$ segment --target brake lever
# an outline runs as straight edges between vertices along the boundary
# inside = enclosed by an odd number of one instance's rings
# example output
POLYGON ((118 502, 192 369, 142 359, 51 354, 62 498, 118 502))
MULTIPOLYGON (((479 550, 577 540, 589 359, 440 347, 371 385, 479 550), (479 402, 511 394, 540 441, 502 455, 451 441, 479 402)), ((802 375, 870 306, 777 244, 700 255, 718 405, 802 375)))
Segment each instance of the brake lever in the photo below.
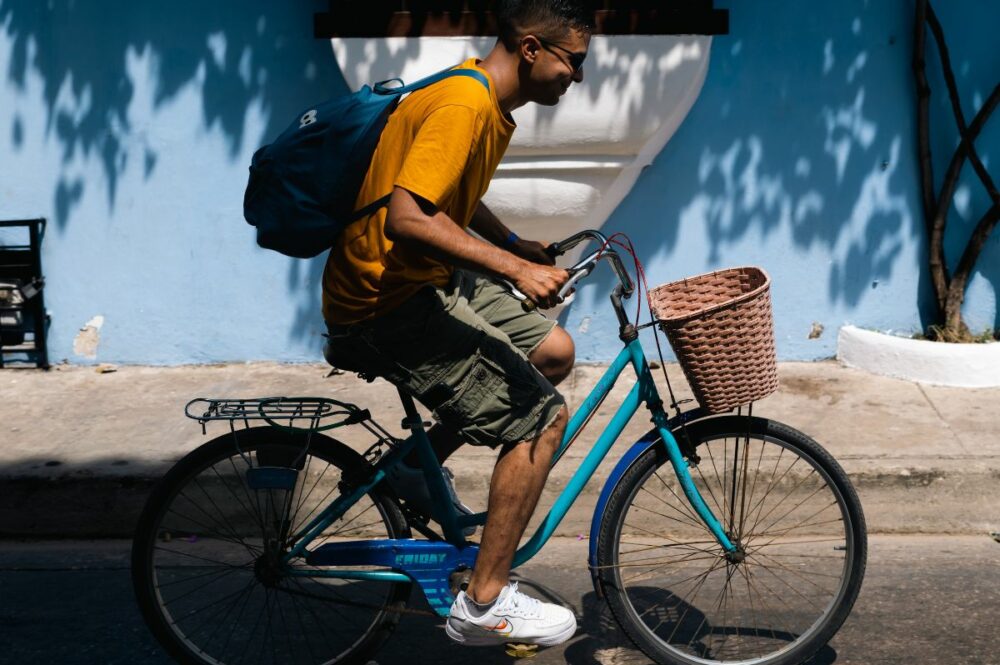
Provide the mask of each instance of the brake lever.
MULTIPOLYGON (((580 267, 566 269, 570 272, 570 277, 560 289, 558 295, 560 304, 564 303, 567 298, 571 297, 576 284, 591 273, 596 265, 597 260, 601 254, 601 250, 596 250, 576 265, 580 267)), ((514 297, 521 301, 522 307, 525 311, 532 311, 537 309, 537 304, 520 291, 510 282, 506 280, 500 280, 514 297)), ((547 255, 554 259, 567 251, 562 242, 552 242, 544 250, 547 255)))
MULTIPOLYGON (((583 268, 571 272, 571 276, 558 292, 559 303, 563 304, 567 299, 572 297, 572 292, 578 282, 590 274, 593 270, 594 264, 590 264, 583 268)), ((511 283, 505 280, 501 280, 503 284, 515 298, 521 301, 522 307, 526 311, 532 311, 537 308, 537 304, 520 291, 511 283)))
POLYGON ((567 282, 560 290, 558 294, 561 303, 563 302, 572 292, 578 282, 589 275, 593 271, 594 264, 589 264, 588 266, 573 272, 567 282))

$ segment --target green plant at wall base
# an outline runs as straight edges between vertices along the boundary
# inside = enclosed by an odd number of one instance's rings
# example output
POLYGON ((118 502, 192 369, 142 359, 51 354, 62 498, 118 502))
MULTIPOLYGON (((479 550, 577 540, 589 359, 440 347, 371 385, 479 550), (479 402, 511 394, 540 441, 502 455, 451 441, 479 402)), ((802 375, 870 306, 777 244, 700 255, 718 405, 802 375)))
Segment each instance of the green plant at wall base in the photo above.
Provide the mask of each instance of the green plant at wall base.
POLYGON ((989 328, 978 334, 974 334, 968 331, 965 332, 961 338, 950 338, 948 332, 941 326, 933 325, 929 327, 927 332, 919 332, 914 334, 911 338, 919 340, 937 341, 959 343, 980 343, 982 344, 1000 341, 1000 330, 996 330, 989 328))
POLYGON ((963 320, 961 310, 968 281, 986 241, 1000 220, 1000 193, 977 153, 975 140, 1000 101, 1000 82, 967 126, 962 110, 943 30, 928 0, 917 0, 916 12, 913 67, 917 83, 918 143, 923 209, 928 238, 930 276, 936 300, 938 323, 928 327, 926 338, 949 342, 972 342, 977 340, 963 320), (926 77, 925 48, 926 30, 928 26, 937 46, 952 108, 961 140, 950 161, 939 191, 935 190, 930 148, 930 126, 929 101, 931 90, 926 77), (945 259, 944 242, 947 217, 957 186, 960 173, 966 159, 970 161, 976 174, 988 192, 992 205, 980 218, 967 242, 954 271, 950 271, 945 259))

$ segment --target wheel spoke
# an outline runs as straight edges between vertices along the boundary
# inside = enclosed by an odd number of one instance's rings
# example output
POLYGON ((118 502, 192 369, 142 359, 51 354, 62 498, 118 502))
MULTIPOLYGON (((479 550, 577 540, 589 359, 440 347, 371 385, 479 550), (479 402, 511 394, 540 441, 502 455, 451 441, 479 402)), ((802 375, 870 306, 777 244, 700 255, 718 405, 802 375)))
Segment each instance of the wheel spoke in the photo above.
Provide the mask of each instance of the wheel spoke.
MULTIPOLYGON (((810 471, 797 482, 792 488, 787 491, 781 499, 775 502, 768 512, 756 517, 752 528, 753 532, 757 530, 757 525, 766 519, 783 504, 784 500, 789 497, 811 477, 816 473, 815 469, 810 469, 810 471)), ((760 510, 763 511, 763 504, 760 510)), ((762 499, 766 499, 766 495, 762 499)), ((818 488, 822 489, 823 487, 818 488)))
MULTIPOLYGON (((796 457, 788 467, 782 472, 781 476, 774 477, 780 464, 781 459, 785 452, 785 448, 780 449, 772 474, 767 487, 757 504, 752 507, 750 511, 751 514, 759 515, 759 512, 763 510, 763 506, 772 489, 781 482, 788 473, 794 468, 801 458, 796 457)), ((752 529, 756 528, 758 521, 756 518, 752 529)))
POLYGON ((248 569, 252 560, 241 565, 237 564, 232 564, 200 556, 187 552, 176 550, 159 545, 154 548, 160 551, 164 551, 194 559, 230 568, 244 569, 248 569))
MULTIPOLYGON (((337 528, 333 533, 329 534, 329 538, 335 536, 341 533, 356 520, 376 506, 373 502, 370 506, 359 512, 353 517, 342 525, 337 528)), ((363 528, 369 525, 363 525, 360 527, 354 527, 357 529, 363 528)), ((377 522, 370 523, 372 524, 380 523, 381 519, 377 522)))
MULTIPOLYGON (((628 563, 616 564, 610 564, 594 567, 595 569, 608 568, 624 568, 645 567, 657 569, 672 565, 689 563, 693 561, 705 561, 718 559, 718 556, 704 555, 699 555, 696 553, 691 553, 681 557, 669 559, 655 558, 642 559, 628 563)), ((632 578, 624 578, 623 582, 627 581, 632 578)))
MULTIPOLYGON (((241 472, 236 466, 234 458, 231 455, 228 460, 236 478, 240 479, 240 485, 246 498, 248 506, 247 512, 253 515, 262 534, 264 530, 264 522, 263 517, 255 503, 254 497, 252 497, 245 481, 245 476, 246 468, 241 472)), ((240 460, 244 461, 241 455, 240 460)), ((251 468, 248 464, 247 469, 251 468)))
MULTIPOLYGON (((638 549, 630 550, 619 550, 619 554, 632 554, 653 549, 683 547, 687 547, 693 545, 702 544, 717 545, 716 541, 712 540, 694 541, 677 541, 665 536, 660 536, 665 539, 671 540, 671 544, 659 544, 651 545, 647 543, 640 543, 632 541, 627 541, 623 539, 619 541, 622 544, 642 545, 638 549)), ((707 552, 708 550, 701 550, 707 552)))
MULTIPOLYGON (((298 438, 266 436, 262 429, 241 439, 240 458, 250 465, 297 467, 296 487, 249 489, 242 463, 234 458, 231 441, 216 440, 181 461, 169 476, 174 484, 152 493, 158 507, 144 512, 160 522, 139 526, 146 554, 139 557, 138 575, 150 581, 151 593, 139 592, 140 602, 162 617, 169 628, 164 637, 197 662, 253 663, 292 662, 313 663, 338 661, 368 646, 383 627, 391 627, 401 615, 388 612, 390 606, 404 607, 409 586, 393 582, 290 576, 281 559, 291 532, 325 508, 338 493, 337 476, 355 462, 338 462, 353 455, 350 451, 338 452, 329 441, 303 448, 298 438), (172 542, 162 534, 175 534, 172 542)), ((331 524, 315 543, 338 538, 389 538, 409 536, 400 511, 382 494, 367 494, 331 524)), ((321 569, 295 561, 291 568, 298 573, 321 569)), ((654 553, 658 558, 669 559, 667 554, 654 553)))
POLYGON ((767 526, 762 528, 762 531, 767 531, 788 516, 821 491, 827 486, 824 484, 816 489, 780 516, 771 521, 767 526))
MULTIPOLYGON (((224 528, 216 519, 201 506, 199 502, 190 498, 185 492, 181 491, 178 496, 183 498, 202 513, 207 519, 215 524, 219 528, 224 528)), ((229 533, 229 539, 236 543, 238 543, 252 556, 256 556, 253 550, 230 526, 229 533)), ((171 507, 171 511, 175 511, 171 507)))
MULTIPOLYGON (((645 532, 656 537, 671 540, 668 536, 657 533, 633 523, 630 523, 625 525, 645 532)), ((714 550, 690 547, 688 549, 695 549, 702 552, 716 552, 719 550, 714 550)), ((678 543, 678 546, 683 546, 688 544, 679 541, 672 541, 678 543)))
POLYGON ((651 492, 644 485, 640 488, 670 507, 679 514, 690 519, 690 522, 696 526, 701 526, 702 524, 700 519, 690 507, 689 502, 681 499, 675 491, 663 479, 658 473, 654 471, 653 475, 659 480, 662 486, 668 490, 673 497, 677 500, 681 507, 679 508, 669 503, 664 499, 651 492))
MULTIPOLYGON (((693 590, 690 600, 685 595, 681 600, 686 606, 683 614, 679 617, 676 625, 667 640, 668 643, 672 642, 673 638, 677 631, 683 623, 687 615, 694 606, 692 601, 696 598, 701 589, 708 578, 720 565, 724 565, 724 559, 720 559, 712 565, 709 569, 699 576, 699 581, 693 590)), ((653 633, 663 623, 664 619, 657 626, 653 628, 653 633)), ((704 622, 694 631, 697 634, 704 622)))
POLYGON ((635 503, 633 507, 644 510, 656 515, 675 522, 689 526, 693 526, 701 528, 705 527, 702 525, 698 525, 686 520, 682 520, 659 512, 635 503))
MULTIPOLYGON (((203 590, 209 586, 231 575, 240 569, 229 568, 218 572, 221 573, 203 585, 196 587, 168 600, 164 599, 164 604, 171 605, 192 594, 203 590)), ((160 585, 161 592, 163 587, 160 585)))
POLYGON ((206 534, 213 539, 241 546, 252 556, 259 556, 261 552, 245 541, 232 538, 223 534, 194 518, 180 512, 172 506, 167 512, 187 521, 191 522, 204 529, 197 534, 203 537, 206 534))
MULTIPOLYGON (((783 527, 777 531, 773 532, 764 532, 752 534, 755 539, 767 537, 786 537, 792 531, 797 529, 828 525, 830 524, 843 523, 843 518, 839 516, 835 518, 810 522, 804 521, 810 519, 831 506, 826 506, 816 513, 808 517, 803 521, 789 527, 783 527)), ((747 543, 754 542, 748 538, 747 543)), ((830 505, 837 505, 835 503, 830 505)))
MULTIPOLYGON (((761 580, 757 579, 753 572, 750 568, 743 567, 743 571, 747 576, 753 586, 759 585, 767 590, 769 594, 785 607, 794 617, 796 612, 788 605, 783 596, 776 593, 761 580)), ((783 624, 781 628, 782 632, 787 635, 794 636, 795 632, 788 630, 788 626, 783 624)), ((761 598, 763 602, 763 594, 760 594, 761 598)), ((773 636, 773 627, 772 634, 773 636)))
MULTIPOLYGON (((207 637, 200 641, 205 645, 203 650, 208 650, 212 640, 221 628, 226 625, 226 621, 235 607, 240 606, 240 610, 231 630, 230 634, 237 628, 239 619, 249 600, 256 585, 256 580, 251 578, 229 605, 221 606, 209 615, 202 618, 188 634, 189 639, 205 630, 211 629, 207 637), (221 620, 216 620, 224 611, 221 620)), ((228 640, 219 653, 225 653, 225 648, 228 644, 228 640)))
MULTIPOLYGON (((220 654, 225 654, 228 647, 236 630, 241 624, 241 619, 250 599, 254 586, 253 579, 247 587, 247 593, 243 598, 242 603, 236 617, 233 622, 225 641, 220 649, 220 654)), ((216 628, 205 642, 210 642, 211 638, 214 637, 216 631, 226 624, 223 622, 216 623, 216 628)))
MULTIPOLYGON (((233 498, 247 514, 253 514, 252 510, 248 503, 246 505, 236 492, 233 491, 228 482, 218 471, 214 463, 210 468, 219 481, 227 490, 233 498)), ((249 494, 244 482, 240 482, 240 485, 249 502, 249 494)), ((229 459, 232 465, 232 458, 229 459)), ((234 470, 235 472, 235 465, 233 465, 234 470)), ((259 518, 257 523, 260 523, 259 518)))
POLYGON ((805 601, 815 609, 819 610, 821 608, 815 604, 815 602, 803 594, 800 590, 780 576, 776 574, 772 568, 763 564, 756 560, 754 560, 754 565, 766 571, 798 597, 805 601))

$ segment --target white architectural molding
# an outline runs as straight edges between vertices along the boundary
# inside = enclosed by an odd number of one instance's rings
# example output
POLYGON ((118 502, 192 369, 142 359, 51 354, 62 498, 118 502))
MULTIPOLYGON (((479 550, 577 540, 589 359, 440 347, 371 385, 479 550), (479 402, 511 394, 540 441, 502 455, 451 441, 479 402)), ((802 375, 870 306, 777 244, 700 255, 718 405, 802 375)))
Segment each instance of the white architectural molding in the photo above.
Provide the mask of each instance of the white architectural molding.
MULTIPOLYGON (((558 240, 584 228, 600 228, 632 188, 641 172, 655 158, 683 121, 701 90, 707 72, 711 38, 706 36, 598 36, 593 37, 583 83, 574 85, 556 107, 527 106, 513 112, 519 128, 484 200, 515 232, 542 241, 558 240)), ((379 39, 332 39, 332 47, 340 69, 353 90, 368 82, 397 77, 409 82, 466 59, 487 54, 495 41, 492 37, 403 37, 379 39)))
POLYGON ((1000 387, 1000 343, 966 344, 954 344, 904 338, 845 325, 839 332, 837 358, 845 365, 881 375, 905 379, 917 382, 960 387, 1000 387))

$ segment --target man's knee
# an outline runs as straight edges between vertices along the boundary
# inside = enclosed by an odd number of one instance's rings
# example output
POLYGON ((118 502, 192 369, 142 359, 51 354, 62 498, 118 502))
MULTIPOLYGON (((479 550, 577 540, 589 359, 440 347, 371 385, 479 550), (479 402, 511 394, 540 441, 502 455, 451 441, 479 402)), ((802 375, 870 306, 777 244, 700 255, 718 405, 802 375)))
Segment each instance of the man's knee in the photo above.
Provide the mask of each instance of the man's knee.
POLYGON ((553 385, 557 385, 568 376, 573 367, 575 360, 575 346, 572 339, 568 333, 557 325, 537 348, 533 350, 528 359, 553 385))
POLYGON ((569 418, 568 409, 564 403, 559 409, 555 416, 545 429, 541 433, 536 441, 540 443, 544 442, 546 446, 554 451, 558 447, 561 442, 567 426, 569 418))
POLYGON ((501 448, 500 458, 513 451, 518 450, 533 456, 533 452, 542 449, 551 454, 555 452, 561 442, 569 419, 568 408, 563 404, 549 422, 543 425, 540 423, 534 434, 515 443, 509 443, 501 448))
POLYGON ((550 429, 557 431, 560 435, 565 432, 566 427, 568 423, 569 415, 567 406, 564 403, 560 408, 550 426, 550 429))

